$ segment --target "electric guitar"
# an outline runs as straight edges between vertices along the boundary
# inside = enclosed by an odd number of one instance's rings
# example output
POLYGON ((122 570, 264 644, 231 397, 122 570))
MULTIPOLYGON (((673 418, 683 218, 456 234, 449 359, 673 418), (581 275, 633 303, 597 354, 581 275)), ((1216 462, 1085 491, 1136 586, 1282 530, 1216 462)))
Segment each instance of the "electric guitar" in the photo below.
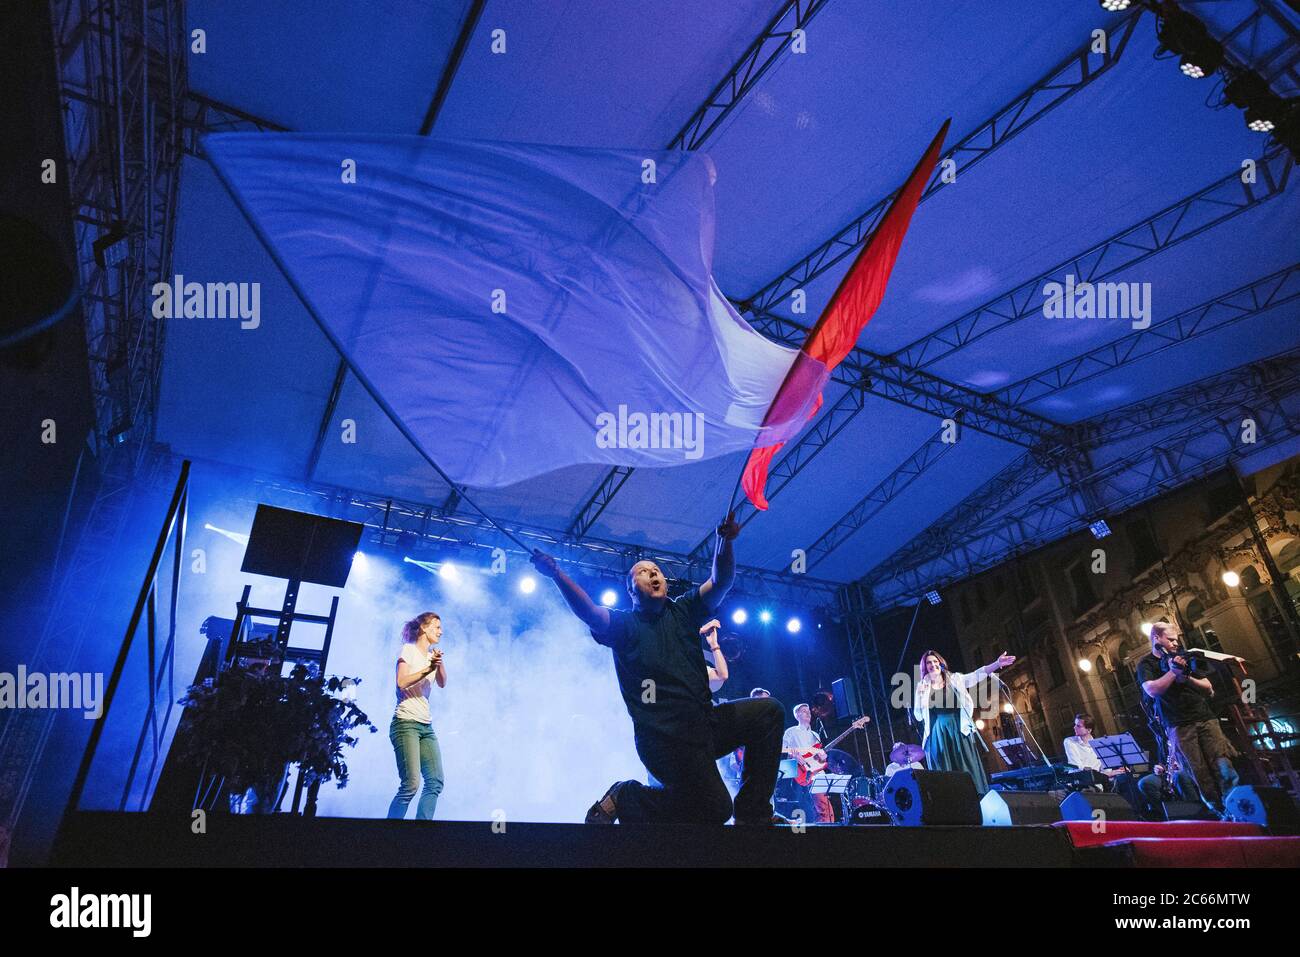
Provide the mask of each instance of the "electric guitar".
POLYGON ((825 746, 818 744, 805 751, 791 749, 786 752, 797 758, 799 762, 799 769, 796 779, 798 784, 805 787, 811 784, 816 775, 824 771, 828 763, 826 752, 834 747, 854 731, 863 728, 870 720, 870 716, 863 716, 855 721, 841 734, 825 746))

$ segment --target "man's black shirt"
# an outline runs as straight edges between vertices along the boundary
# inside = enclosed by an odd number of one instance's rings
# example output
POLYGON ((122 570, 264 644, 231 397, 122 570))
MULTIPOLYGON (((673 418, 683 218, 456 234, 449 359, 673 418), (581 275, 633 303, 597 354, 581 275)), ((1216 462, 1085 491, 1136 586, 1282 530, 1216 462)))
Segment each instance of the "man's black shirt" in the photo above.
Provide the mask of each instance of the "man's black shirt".
POLYGON ((604 635, 592 635, 601 644, 612 648, 620 689, 638 738, 654 736, 697 741, 707 740, 712 705, 706 665, 698 632, 710 613, 696 587, 674 600, 667 601, 657 617, 649 612, 610 610, 610 627, 604 635))
MULTIPOLYGON (((1215 719, 1209 704, 1209 695, 1187 682, 1176 683, 1170 686, 1162 696, 1148 696, 1154 703, 1157 714, 1166 728, 1215 719)), ((1159 680, 1165 674, 1159 657, 1154 654, 1149 654, 1138 662, 1136 671, 1139 687, 1143 682, 1159 680)))

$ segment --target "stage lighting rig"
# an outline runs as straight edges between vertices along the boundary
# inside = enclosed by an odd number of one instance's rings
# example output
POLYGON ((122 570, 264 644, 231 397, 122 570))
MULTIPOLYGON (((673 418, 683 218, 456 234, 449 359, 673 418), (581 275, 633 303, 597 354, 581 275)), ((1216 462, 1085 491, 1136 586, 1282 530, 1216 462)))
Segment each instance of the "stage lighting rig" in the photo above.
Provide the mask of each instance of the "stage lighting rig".
POLYGON ((1130 7, 1132 0, 1099 0, 1099 4, 1104 11, 1111 12, 1122 12, 1130 7))
POLYGON ((1094 538, 1099 540, 1103 539, 1111 534, 1111 530, 1107 522, 1102 518, 1091 523, 1088 527, 1094 538))
POLYGON ((1200 20, 1167 1, 1159 7, 1157 34, 1160 46, 1157 51, 1164 49, 1180 56, 1180 69, 1183 74, 1192 78, 1199 79, 1217 71, 1223 63, 1225 55, 1223 45, 1213 38, 1200 20))
POLYGON ((1231 71, 1224 88, 1224 102, 1243 110, 1248 128, 1253 131, 1264 133, 1273 131, 1287 113, 1287 102, 1274 94, 1265 81, 1258 73, 1250 70, 1231 71))
POLYGON ((934 606, 941 604, 942 600, 940 593, 936 590, 931 589, 925 592, 924 596, 928 603, 934 606))

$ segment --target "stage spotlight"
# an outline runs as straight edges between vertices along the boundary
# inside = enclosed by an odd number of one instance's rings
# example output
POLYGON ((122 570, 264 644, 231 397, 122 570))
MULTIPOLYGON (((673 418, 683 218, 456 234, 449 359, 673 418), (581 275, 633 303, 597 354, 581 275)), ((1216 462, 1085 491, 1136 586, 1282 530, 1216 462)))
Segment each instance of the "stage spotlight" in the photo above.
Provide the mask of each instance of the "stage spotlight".
POLYGON ((364 572, 368 565, 368 561, 367 556, 363 553, 358 551, 354 553, 352 561, 352 567, 355 572, 364 572))
POLYGON ((536 579, 531 576, 526 576, 519 582, 519 588, 520 592, 526 595, 531 594, 536 590, 537 584, 536 579))
POLYGON ((1077 663, 1080 670, 1085 673, 1089 673, 1092 669, 1092 664, 1090 660, 1086 658, 1081 658, 1077 663))
POLYGON ((1256 110, 1247 110, 1245 118, 1249 130, 1253 132, 1267 133, 1275 130, 1275 125, 1274 121, 1262 115, 1256 110))
POLYGON ((438 576, 448 581, 457 582, 460 580, 460 572, 456 565, 449 561, 443 561, 439 569, 438 576))
POLYGON ((1131 0, 1099 0, 1101 8, 1108 12, 1120 12, 1129 8, 1131 4, 1131 0))
POLYGON ((1108 524, 1105 520, 1098 520, 1093 522, 1088 526, 1095 539, 1103 539, 1111 534, 1111 530, 1108 524))
POLYGON ((1240 584, 1240 576, 1235 572, 1230 570, 1224 572, 1222 576, 1222 580, 1224 584, 1231 588, 1237 588, 1240 584))
POLYGON ((603 606, 612 607, 617 603, 617 594, 615 590, 611 589, 605 589, 602 593, 600 599, 603 606))
POLYGON ((1274 94, 1259 74, 1249 70, 1234 71, 1224 86, 1224 101, 1245 111, 1245 123, 1251 131, 1265 133, 1273 131, 1286 112, 1286 103, 1274 94))
POLYGON ((743 608, 737 608, 733 613, 731 617, 732 622, 737 625, 741 625, 745 624, 748 618, 747 613, 743 608))
POLYGON ((924 596, 929 603, 934 606, 941 604, 942 599, 940 593, 936 590, 933 589, 926 592, 924 596))
POLYGON ((760 611, 759 618, 761 622, 765 624, 770 623, 772 616, 769 610, 763 609, 765 610, 760 611))
POLYGON ((1164 8, 1159 21, 1157 35, 1161 47, 1180 56, 1180 70, 1185 75, 1198 80, 1218 70, 1224 59, 1223 45, 1209 35, 1207 28, 1198 18, 1173 6, 1164 8))
POLYGON ((787 623, 787 631, 792 634, 800 632, 802 626, 801 621, 797 618, 790 618, 787 623))

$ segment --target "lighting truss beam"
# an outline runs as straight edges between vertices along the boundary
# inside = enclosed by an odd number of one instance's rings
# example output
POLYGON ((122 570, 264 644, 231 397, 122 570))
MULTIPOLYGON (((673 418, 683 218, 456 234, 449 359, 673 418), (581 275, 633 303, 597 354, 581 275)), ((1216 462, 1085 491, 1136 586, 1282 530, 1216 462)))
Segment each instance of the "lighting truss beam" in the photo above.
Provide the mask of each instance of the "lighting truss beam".
POLYGON ((837 597, 848 642, 852 672, 861 708, 873 718, 866 730, 867 735, 875 734, 879 754, 887 754, 892 742, 899 739, 893 728, 896 710, 891 706, 889 686, 886 682, 866 591, 859 584, 848 584, 842 589, 837 597))
MULTIPOLYGON (((1058 432, 1062 426, 1048 419, 1003 403, 988 396, 930 374, 910 369, 892 360, 856 347, 832 373, 832 381, 873 394, 905 406, 942 418, 950 418, 962 413, 966 427, 1012 443, 1029 447, 1058 432)), ((752 325, 770 339, 797 347, 801 346, 810 332, 807 328, 785 317, 773 314, 754 317, 752 325)))
MULTIPOLYGON (((1042 117, 1111 69, 1123 54, 1141 13, 1140 7, 1124 15, 1108 32, 1112 39, 1104 53, 1093 53, 1091 38, 1036 83, 1027 89, 951 148, 947 155, 954 161, 958 177, 1042 117)), ((860 248, 875 230, 899 191, 894 190, 816 249, 738 305, 757 314, 769 312, 786 300, 794 290, 803 288, 860 248)), ((922 196, 922 202, 939 190, 943 184, 937 172, 922 196)))
POLYGON ((756 38, 727 75, 722 79, 669 144, 668 149, 690 151, 698 149, 717 129, 721 123, 750 91, 790 44, 795 29, 803 29, 826 4, 827 0, 791 0, 775 16, 760 35, 756 38))
MULTIPOLYGON (((486 518, 466 513, 453 516, 438 515, 425 504, 371 496, 331 486, 291 484, 262 478, 253 484, 256 500, 361 523, 389 538, 397 533, 410 532, 426 543, 493 549, 498 547, 526 562, 529 554, 508 539, 486 518)), ((656 561, 668 577, 701 581, 711 575, 711 562, 700 562, 684 554, 627 543, 591 538, 575 544, 565 533, 536 526, 498 522, 516 536, 554 554, 557 559, 592 574, 622 576, 634 562, 644 559, 656 561)), ((783 601, 810 608, 829 607, 842 583, 750 566, 738 566, 734 594, 783 601)))
POLYGON ((247 131, 270 132, 290 132, 288 128, 273 121, 248 113, 237 108, 194 92, 190 90, 184 100, 182 131, 183 135, 183 150, 186 154, 202 159, 199 141, 201 135, 212 132, 232 132, 247 131))
MULTIPOLYGON (((1173 426, 1206 414, 1218 414, 1241 405, 1243 394, 1270 400, 1293 390, 1300 375, 1300 350, 1293 350, 1268 359, 1251 363, 1091 419, 1077 426, 1085 453, 1107 443, 1132 438, 1156 428, 1173 426)), ((998 519, 1002 511, 1056 471, 1053 452, 1038 450, 1018 458, 867 575, 878 580, 882 569, 903 569, 915 567, 962 547, 963 542, 977 537, 998 519)), ((1077 490, 1091 489, 1090 469, 1073 474, 1073 487, 1077 490)), ((1104 510, 1096 499, 1084 502, 1080 515, 1096 515, 1104 510)))
POLYGON ((1293 349, 1269 358, 1247 364, 1158 395, 1135 405, 1119 409, 1088 420, 1088 428, 1108 443, 1121 442, 1161 428, 1167 428, 1195 418, 1209 411, 1240 406, 1244 396, 1255 396, 1255 401, 1285 395, 1300 388, 1300 349, 1293 349))
MULTIPOLYGON (((1195 480, 1221 468, 1246 452, 1257 452, 1300 435, 1300 393, 1292 392, 1282 397, 1258 395, 1237 402, 1232 410, 1221 408, 1168 437, 1097 470, 1088 480, 1103 496, 1106 510, 1117 514, 1161 493, 1195 480), (1257 422, 1258 434, 1266 440, 1245 448, 1240 440, 1240 415, 1249 415, 1257 422)), ((880 607, 888 607, 924 587, 938 587, 975 574, 1086 527, 1095 517, 1080 500, 1076 486, 1066 486, 1044 494, 1014 514, 1002 517, 947 551, 918 566, 880 570, 866 583, 880 607)))
POLYGON ((1136 330, 1118 339, 1005 387, 994 394, 999 401, 1013 405, 1028 403, 1115 370, 1126 364, 1155 354, 1176 345, 1258 315, 1268 310, 1300 298, 1300 263, 1297 263, 1185 311, 1142 330, 1136 330))
POLYGON ((98 453, 125 438, 138 467, 152 440, 162 356, 163 321, 153 316, 147 293, 153 282, 170 271, 180 160, 175 147, 185 85, 183 15, 178 4, 156 0, 147 4, 53 2, 51 9, 64 120, 64 134, 85 322, 98 453), (99 266, 93 250, 94 242, 114 229, 121 231, 127 255, 118 265, 99 266))
POLYGON ((1057 265, 982 306, 920 338, 893 355, 894 360, 910 369, 923 369, 985 337, 1034 315, 1041 317, 1045 300, 1043 286, 1072 274, 1078 282, 1098 282, 1205 231, 1280 194, 1286 186, 1294 161, 1287 151, 1272 145, 1257 162, 1257 182, 1244 184, 1239 169, 1080 254, 1057 265))
MULTIPOLYGON (((962 417, 965 427, 1028 447, 1041 444, 1060 429, 1055 423, 1001 401, 856 347, 831 377, 851 389, 825 413, 815 427, 778 462, 771 473, 769 501, 864 407, 859 389, 942 418, 962 417)), ((1140 8, 1124 16, 1109 33, 1120 36, 1102 55, 1093 53, 1091 40, 952 148, 950 153, 959 173, 971 167, 1057 105, 1101 75, 1118 61, 1141 14, 1140 8)), ((746 300, 735 302, 738 309, 752 312, 751 325, 769 338, 797 348, 804 343, 810 329, 771 310, 797 288, 802 288, 858 250, 875 229, 898 193, 896 189, 810 254, 746 300)), ((936 175, 923 194, 922 202, 943 185, 936 175)), ((753 507, 744 502, 737 513, 746 522, 753 517, 753 507)), ((709 548, 708 536, 691 551, 693 556, 709 548)))
POLYGON ((584 537, 612 499, 623 486, 635 469, 628 466, 614 466, 605 475, 596 490, 583 506, 568 527, 567 534, 576 540, 584 537))

